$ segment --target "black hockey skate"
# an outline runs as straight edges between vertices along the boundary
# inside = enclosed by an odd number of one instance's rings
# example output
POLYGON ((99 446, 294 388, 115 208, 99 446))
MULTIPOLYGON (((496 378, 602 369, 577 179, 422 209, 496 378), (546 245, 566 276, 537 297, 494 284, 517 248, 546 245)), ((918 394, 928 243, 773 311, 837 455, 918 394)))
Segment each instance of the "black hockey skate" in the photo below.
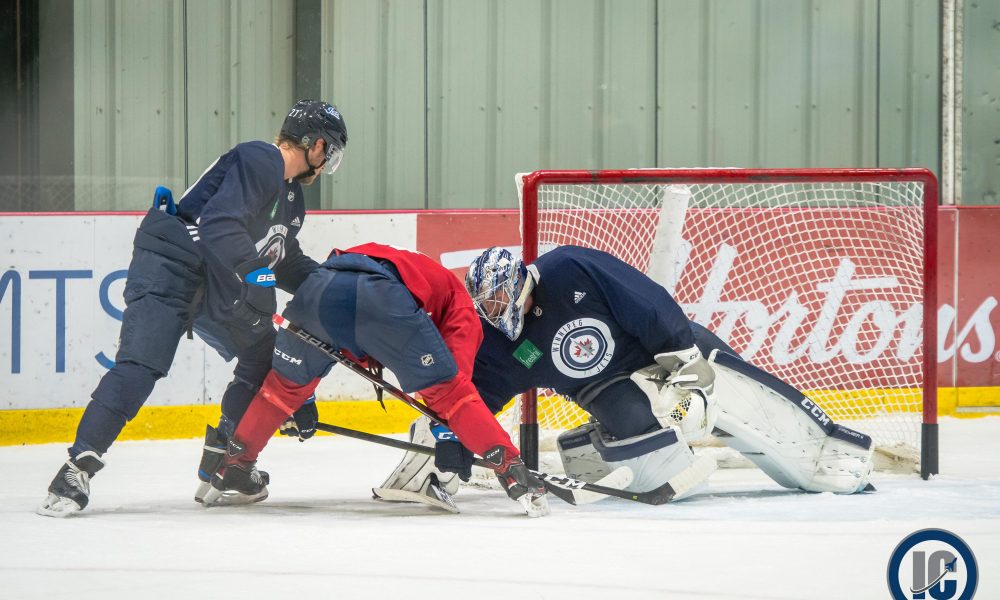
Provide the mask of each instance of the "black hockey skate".
POLYGON ((545 484, 526 467, 520 457, 508 457, 505 448, 501 446, 496 446, 485 453, 484 460, 493 466, 499 482, 510 498, 521 503, 529 517, 537 517, 549 514, 549 509, 546 496, 547 490, 545 484))
POLYGON ((267 486, 269 482, 269 477, 267 473, 259 471, 256 467, 256 461, 241 460, 245 450, 243 446, 238 440, 232 439, 228 444, 222 467, 212 478, 210 487, 203 497, 204 506, 222 505, 245 504, 263 501, 268 495, 267 486))
POLYGON ((211 488, 211 481, 214 474, 222 468, 224 455, 228 441, 216 428, 206 424, 206 431, 202 457, 198 469, 199 484, 194 496, 194 500, 199 503, 203 502, 205 496, 211 488))
POLYGON ((82 510, 86 507, 89 501, 89 481, 104 466, 104 462, 96 452, 86 451, 74 458, 70 458, 60 469, 48 489, 48 497, 36 508, 37 513, 44 516, 59 517, 65 517, 82 510))
MULTIPOLYGON (((212 487, 212 479, 214 475, 222 470, 228 439, 216 428, 206 424, 206 432, 202 458, 198 470, 199 484, 194 496, 194 500, 199 503, 203 503, 205 496, 212 487)), ((259 471, 266 485, 269 481, 269 476, 267 472, 259 471)))

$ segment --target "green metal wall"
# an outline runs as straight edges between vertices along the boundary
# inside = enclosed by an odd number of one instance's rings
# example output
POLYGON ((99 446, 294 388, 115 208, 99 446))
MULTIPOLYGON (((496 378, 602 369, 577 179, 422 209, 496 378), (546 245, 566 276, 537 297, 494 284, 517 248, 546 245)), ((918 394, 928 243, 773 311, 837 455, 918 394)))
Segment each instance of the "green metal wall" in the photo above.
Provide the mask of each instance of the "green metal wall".
MULTIPOLYGON (((136 209, 155 184, 165 182, 183 190, 222 151, 241 139, 271 139, 295 97, 296 70, 318 70, 322 97, 339 104, 351 135, 343 166, 332 178, 322 177, 320 204, 323 208, 487 208, 515 206, 514 173, 542 168, 912 166, 938 167, 939 142, 938 3, 927 0, 333 0, 319 6, 319 44, 296 51, 297 2, 278 0, 131 0, 74 2, 74 145, 77 209, 136 209)), ((965 156, 972 159, 966 197, 997 181, 997 89, 994 81, 980 96, 970 96, 965 156)), ((981 79, 996 78, 997 37, 983 14, 968 33, 969 52, 986 57, 969 64, 981 79)))
POLYGON ((457 0, 397 1, 337 0, 325 8, 324 94, 336 99, 348 121, 352 139, 342 175, 322 193, 323 207, 413 208, 514 207, 513 173, 541 168, 596 168, 674 166, 802 167, 813 166, 923 166, 938 169, 938 5, 931 0, 633 0, 457 0))
POLYGON ((962 116, 962 187, 959 202, 965 204, 1000 204, 1000 0, 982 0, 974 2, 967 1, 964 6, 964 23, 963 92, 964 98, 962 116))

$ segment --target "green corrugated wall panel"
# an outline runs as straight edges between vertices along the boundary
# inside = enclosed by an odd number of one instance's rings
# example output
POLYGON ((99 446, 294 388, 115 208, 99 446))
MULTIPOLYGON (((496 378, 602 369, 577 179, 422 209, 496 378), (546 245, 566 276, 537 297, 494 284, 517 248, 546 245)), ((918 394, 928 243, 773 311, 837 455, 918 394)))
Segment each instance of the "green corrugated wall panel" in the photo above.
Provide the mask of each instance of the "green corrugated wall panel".
POLYGON ((599 164, 606 168, 656 167, 655 145, 656 135, 656 74, 655 1, 630 1, 631 11, 618 10, 619 2, 605 0, 600 6, 605 22, 600 32, 604 47, 600 49, 602 66, 601 80, 595 92, 600 108, 599 125, 602 129, 602 144, 598 151, 599 164))
POLYGON ((963 170, 963 182, 959 200, 964 204, 1000 204, 1000 1, 965 2, 964 34, 965 50, 963 95, 964 100, 962 152, 963 170))
POLYGON ((888 167, 919 166, 937 169, 940 128, 940 84, 937 43, 939 18, 937 3, 932 0, 882 0, 880 21, 881 25, 880 49, 878 165, 888 167))
POLYGON ((653 1, 623 4, 602 0, 555 0, 543 2, 456 1, 442 0, 428 3, 428 129, 429 203, 431 207, 511 207, 516 203, 511 181, 514 172, 544 168, 585 168, 655 165, 655 26, 653 1))
POLYGON ((180 34, 181 3, 149 0, 127 2, 95 1, 74 4, 74 27, 79 29, 74 36, 74 152, 75 198, 76 210, 134 210, 148 204, 156 183, 179 184, 181 179, 184 137, 183 132, 182 38, 180 34))
POLYGON ((508 0, 498 5, 498 22, 497 88, 498 104, 495 146, 497 155, 494 172, 496 192, 483 200, 485 208, 512 207, 516 205, 515 173, 534 171, 548 161, 551 154, 550 140, 544 128, 550 119, 551 110, 548 81, 552 66, 550 40, 548 34, 552 21, 551 2, 539 2, 535 0, 508 0))
POLYGON ((424 3, 410 0, 340 0, 323 4, 322 45, 323 98, 338 104, 348 128, 349 140, 342 167, 331 177, 323 176, 322 208, 423 208, 425 201, 425 131, 424 3))
POLYGON ((552 63, 550 77, 550 120, 545 132, 549 137, 550 158, 544 168, 599 168, 653 166, 655 159, 655 19, 655 4, 651 2, 630 2, 626 4, 604 0, 581 1, 557 0, 552 3, 554 16, 550 28, 552 63))
MULTIPOLYGON (((703 2, 659 0, 659 66, 660 80, 659 161, 661 166, 823 167, 879 165, 879 148, 887 135, 899 140, 900 125, 890 130, 882 121, 887 102, 908 103, 909 142, 904 155, 936 168, 936 90, 929 88, 937 84, 936 8, 929 2, 900 0, 895 8, 884 8, 880 20, 879 3, 863 0, 806 0, 799 2, 772 0, 710 0, 703 2), (885 77, 887 67, 895 73, 907 68, 918 73, 891 83, 892 97, 880 96, 879 76, 885 77), (922 45, 896 43, 891 51, 880 49, 880 38, 891 34, 920 38, 922 45), (913 125, 921 120, 935 126, 914 130, 913 125), (908 14, 913 27, 897 20, 908 14)), ((895 152, 902 162, 904 151, 895 152)))
POLYGON ((809 162, 802 166, 848 167, 874 163, 877 126, 877 5, 869 0, 812 0, 811 27, 813 37, 811 45, 811 82, 810 127, 811 131, 809 162))
POLYGON ((759 20, 761 29, 760 42, 760 82, 757 86, 757 114, 760 119, 755 146, 756 156, 753 167, 770 166, 775 167, 798 166, 806 163, 810 148, 808 116, 811 112, 810 53, 806 51, 809 38, 808 17, 810 13, 810 4, 806 2, 766 2, 761 5, 759 20), (763 85, 764 81, 773 84, 763 85))
POLYGON ((657 136, 659 167, 708 165, 708 141, 702 134, 708 123, 707 86, 709 75, 705 70, 708 57, 707 37, 704 33, 708 19, 709 4, 684 0, 660 0, 657 14, 659 37, 657 50, 658 58, 658 100, 659 112, 657 136))
POLYGON ((497 35, 496 20, 497 2, 490 0, 475 1, 461 0, 436 0, 428 2, 428 162, 429 176, 428 197, 431 208, 469 207, 471 199, 475 205, 488 205, 496 190, 493 167, 495 154, 493 139, 496 129, 497 95, 497 35))
POLYGON ((272 141, 293 101, 294 61, 294 6, 280 0, 251 0, 238 2, 187 2, 188 73, 188 152, 187 175, 188 184, 192 184, 216 158, 237 143, 254 139, 272 141))

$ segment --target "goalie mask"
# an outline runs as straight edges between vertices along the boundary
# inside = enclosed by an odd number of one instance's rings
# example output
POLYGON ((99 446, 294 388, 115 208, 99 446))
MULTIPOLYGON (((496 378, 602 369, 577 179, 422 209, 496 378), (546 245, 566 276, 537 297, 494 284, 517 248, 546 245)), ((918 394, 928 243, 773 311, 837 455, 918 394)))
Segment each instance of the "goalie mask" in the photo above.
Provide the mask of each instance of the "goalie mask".
POLYGON ((509 340, 515 340, 520 334, 523 327, 523 308, 533 287, 534 280, 530 278, 523 261, 515 257, 507 249, 494 247, 487 250, 473 261, 466 276, 465 283, 467 289, 472 297, 478 313, 493 326, 500 330, 509 340))

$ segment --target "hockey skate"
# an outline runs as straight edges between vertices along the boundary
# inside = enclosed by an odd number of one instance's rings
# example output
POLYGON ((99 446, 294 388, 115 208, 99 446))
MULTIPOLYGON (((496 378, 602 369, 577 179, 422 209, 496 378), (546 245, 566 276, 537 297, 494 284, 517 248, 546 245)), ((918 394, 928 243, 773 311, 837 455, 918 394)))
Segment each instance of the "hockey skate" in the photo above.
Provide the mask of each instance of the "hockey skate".
POLYGON ((236 439, 229 441, 224 459, 222 468, 212 477, 211 486, 203 497, 203 505, 208 506, 231 505, 255 503, 262 501, 268 497, 267 486, 269 482, 269 476, 256 468, 256 461, 249 461, 243 460, 244 447, 236 439))
POLYGON ((202 458, 198 470, 199 483, 194 496, 194 500, 199 503, 203 503, 205 496, 211 488, 212 476, 222 468, 223 458, 228 441, 215 427, 206 424, 206 432, 202 458))
POLYGON ((38 515, 62 518, 85 509, 89 501, 89 481, 104 466, 104 462, 96 452, 88 451, 80 454, 74 458, 70 458, 60 469, 48 489, 48 497, 35 509, 38 515))
MULTIPOLYGON (((206 424, 206 432, 202 458, 198 470, 199 484, 194 495, 194 500, 199 503, 204 503, 205 496, 212 487, 212 476, 222 470, 228 439, 216 428, 206 424)), ((241 502, 236 494, 229 494, 227 499, 215 504, 238 504, 247 502, 241 502)), ((269 473, 262 471, 258 471, 265 484, 269 483, 269 473)))

